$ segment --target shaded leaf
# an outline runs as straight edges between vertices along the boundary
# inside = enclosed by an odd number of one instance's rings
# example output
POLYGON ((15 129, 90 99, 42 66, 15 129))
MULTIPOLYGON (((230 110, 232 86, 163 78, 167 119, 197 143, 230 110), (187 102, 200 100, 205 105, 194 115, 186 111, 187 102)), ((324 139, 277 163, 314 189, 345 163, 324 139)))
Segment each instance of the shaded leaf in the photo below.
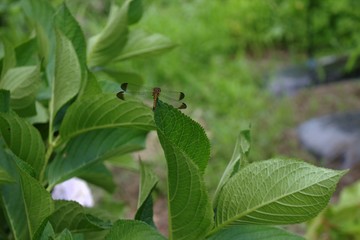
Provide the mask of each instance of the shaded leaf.
POLYGON ((55 233, 59 233, 66 229, 72 231, 81 232, 98 231, 110 228, 110 223, 102 220, 92 215, 86 213, 84 209, 81 205, 76 202, 72 201, 56 200, 55 203, 55 210, 51 216, 49 217, 49 221, 53 227, 55 233))
POLYGON ((33 126, 23 119, 11 113, 0 113, 0 131, 6 143, 13 153, 21 159, 30 164, 35 171, 37 177, 43 167, 45 159, 45 147, 39 132, 33 126))
MULTIPOLYGON (((16 65, 16 57, 14 49, 14 47, 10 41, 9 41, 3 37, 0 38, 0 39, 3 44, 4 50, 4 57, 2 61, 1 76, 0 80, 4 77, 8 70, 15 67, 16 65)), ((1 85, 1 80, 0 82, 0 87, 1 85)))
POLYGON ((14 182, 14 180, 11 176, 4 168, 0 167, 0 185, 6 183, 10 183, 14 182))
POLYGON ((141 179, 139 188, 138 209, 135 216, 135 219, 143 221, 152 226, 156 226, 155 225, 153 221, 153 207, 152 192, 156 185, 158 181, 158 179, 151 169, 149 168, 141 162, 140 163, 140 167, 141 179))
POLYGON ((71 140, 61 154, 57 155, 54 160, 49 166, 48 170, 49 184, 51 189, 56 184, 83 173, 87 168, 115 155, 119 155, 138 150, 143 149, 146 132, 141 130, 122 128, 118 128, 114 129, 101 129, 87 132, 76 137, 71 140))
POLYGON ((338 171, 316 167, 304 162, 293 160, 273 159, 260 162, 256 162, 247 166, 232 177, 224 186, 219 197, 216 216, 216 220, 217 228, 222 228, 236 224, 289 224, 307 221, 317 215, 327 204, 335 188, 338 181, 347 171, 338 171))
POLYGON ((206 239, 209 240, 240 240, 238 239, 245 240, 305 240, 304 238, 293 234, 279 228, 267 226, 249 225, 242 225, 240 226, 232 226, 225 228, 214 235, 206 239))
POLYGON ((9 69, 5 75, 0 83, 0 89, 5 89, 10 91, 10 102, 11 108, 17 112, 21 116, 30 116, 35 115, 35 100, 38 89, 40 85, 40 74, 39 67, 33 66, 27 66, 23 67, 20 67, 9 69))
POLYGON ((44 220, 41 226, 40 226, 35 234, 33 239, 36 240, 47 240, 51 239, 55 237, 55 233, 52 226, 51 225, 46 218, 45 221, 44 220))
POLYGON ((129 25, 137 23, 141 18, 143 13, 142 0, 133 0, 131 1, 130 2, 128 16, 128 21, 129 25))
POLYGON ((37 47, 36 38, 32 38, 24 42, 15 48, 17 66, 33 65, 37 64, 37 62, 35 56, 37 49, 37 47))
POLYGON ((134 30, 129 34, 129 38, 124 48, 118 56, 113 61, 123 61, 132 58, 139 57, 150 56, 162 53, 171 49, 176 46, 170 39, 160 34, 149 34, 141 30, 134 30))
POLYGON ((8 90, 0 89, 0 112, 5 113, 9 112, 10 108, 10 92, 8 90))
POLYGON ((44 219, 46 219, 52 212, 54 208, 53 202, 49 193, 41 186, 39 182, 34 179, 17 167, 15 157, 7 148, 4 142, 0 136, 0 167, 9 173, 15 182, 11 184, 0 185, 1 200, 4 213, 8 222, 9 227, 11 228, 12 234, 15 239, 32 239, 32 237, 36 231, 41 225, 44 219))
POLYGON ((144 239, 151 240, 165 240, 166 238, 159 233, 153 228, 145 223, 140 221, 130 220, 120 220, 115 223, 114 224, 109 233, 106 237, 106 240, 130 239, 135 240, 140 240, 144 239))
POLYGON ((213 222, 213 213, 212 209, 203 178, 203 172, 207 164, 209 156, 209 142, 202 127, 197 123, 183 114, 178 110, 165 103, 158 101, 154 116, 157 127, 158 136, 166 157, 168 168, 168 189, 169 207, 170 239, 203 239, 208 231, 212 228, 213 222))
POLYGON ((124 127, 129 127, 147 130, 155 129, 151 109, 143 104, 132 101, 125 101, 117 99, 115 95, 101 94, 100 95, 88 97, 76 102, 68 109, 60 129, 60 134, 63 142, 80 134, 93 130, 105 128, 124 127))
POLYGON ((82 178, 88 182, 100 187, 111 193, 115 190, 116 186, 114 182, 112 173, 106 167, 103 163, 99 163, 95 165, 92 165, 83 170, 81 174, 78 177, 82 178))

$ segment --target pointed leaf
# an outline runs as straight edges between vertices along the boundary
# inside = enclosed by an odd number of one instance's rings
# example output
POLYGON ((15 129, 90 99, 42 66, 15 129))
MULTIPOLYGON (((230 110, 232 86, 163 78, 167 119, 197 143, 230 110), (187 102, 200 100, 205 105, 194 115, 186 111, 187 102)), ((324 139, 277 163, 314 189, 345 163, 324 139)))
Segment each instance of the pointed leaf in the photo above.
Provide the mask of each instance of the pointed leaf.
POLYGON ((293 234, 279 228, 267 226, 249 225, 242 225, 240 226, 232 226, 225 228, 216 234, 206 239, 211 240, 240 240, 238 239, 245 240, 305 240, 304 238, 293 234))
POLYGON ((159 101, 155 110, 155 121, 158 128, 157 132, 167 161, 168 169, 168 188, 170 227, 169 238, 178 239, 203 239, 206 234, 211 228, 213 224, 213 213, 212 209, 203 178, 203 172, 207 164, 209 156, 209 142, 202 127, 191 119, 183 114, 178 110, 165 103, 159 101))
POLYGON ((16 65, 16 57, 14 49, 14 47, 8 40, 3 37, 1 37, 1 42, 3 43, 4 51, 4 57, 2 63, 3 64, 1 70, 1 76, 0 80, 4 77, 8 70, 15 67, 16 65))
POLYGON ((5 141, 14 154, 24 161, 31 165, 35 171, 37 177, 43 167, 45 159, 45 147, 42 140, 40 134, 36 128, 23 119, 11 113, 0 113, 0 131, 5 141))
POLYGON ((117 98, 113 95, 106 94, 100 94, 100 95, 84 98, 76 102, 68 109, 60 129, 60 134, 63 141, 65 141, 82 133, 97 129, 120 127, 132 127, 147 130, 155 129, 154 128, 152 113, 150 108, 138 102, 130 101, 124 101, 117 98))
POLYGON ((130 2, 128 15, 128 19, 129 25, 137 23, 141 18, 143 13, 142 0, 133 0, 131 1, 130 2))
POLYGON ((116 57, 126 44, 128 32, 128 14, 129 4, 132 0, 128 0, 120 7, 114 4, 111 9, 110 15, 107 23, 105 27, 101 33, 91 38, 89 42, 88 55, 87 59, 90 66, 99 66, 103 65, 107 63, 116 57))
POLYGON ((149 240, 165 240, 166 238, 159 233, 153 228, 145 223, 140 221, 128 220, 119 220, 114 224, 109 233, 106 237, 106 240, 130 239, 135 240, 140 240, 144 239, 149 240))
POLYGON ((145 222, 152 226, 156 226, 155 225, 153 221, 153 205, 152 196, 151 194, 156 185, 158 181, 158 179, 153 171, 141 162, 140 163, 140 167, 141 179, 139 188, 138 209, 136 213, 135 218, 136 220, 140 220, 145 222))
POLYGON ((33 239, 36 240, 47 240, 51 239, 55 237, 55 233, 51 225, 48 221, 47 218, 42 224, 42 226, 38 228, 37 232, 35 234, 33 239))
POLYGON ((51 188, 55 185, 72 177, 79 175, 89 167, 115 155, 119 155, 138 150, 143 148, 146 132, 140 130, 121 128, 115 129, 103 129, 91 131, 78 136, 70 141, 62 153, 57 155, 53 162, 49 166, 48 172, 49 180, 49 188, 51 188))
POLYGON ((9 112, 10 108, 10 91, 2 89, 0 89, 0 112, 5 113, 9 112))
POLYGON ((96 231, 106 229, 110 227, 110 223, 102 220, 92 215, 86 213, 83 207, 78 203, 73 201, 69 201, 57 200, 55 203, 55 210, 51 216, 49 217, 49 221, 53 227, 55 233, 61 233, 64 229, 68 229, 71 231, 81 232, 96 231))
POLYGON ((24 116, 30 116, 35 114, 35 99, 38 89, 40 82, 40 74, 39 67, 33 66, 27 66, 25 67, 20 67, 9 69, 5 75, 0 83, 0 89, 5 89, 10 91, 10 99, 11 108, 16 111, 19 115, 24 116))
POLYGON ((248 164, 247 159, 250 149, 250 130, 248 129, 246 130, 241 131, 237 139, 232 157, 223 174, 221 178, 215 193, 214 200, 214 205, 216 208, 219 194, 222 188, 231 177, 240 170, 240 168, 248 164))
POLYGON ((15 48, 16 58, 17 66, 34 65, 38 64, 37 63, 35 56, 37 49, 36 38, 32 38, 24 42, 15 48))
POLYGON ((317 215, 327 204, 335 188, 338 181, 347 171, 338 171, 316 167, 304 162, 293 160, 273 159, 268 161, 256 162, 249 165, 233 176, 226 184, 220 194, 217 208, 216 221, 218 228, 222 228, 236 224, 246 224, 250 223, 259 224, 289 224, 307 221, 317 215))
POLYGON ((63 106, 77 94, 80 88, 81 78, 81 71, 79 62, 75 51, 71 43, 61 32, 57 32, 56 62, 55 71, 55 77, 52 88, 52 97, 50 107, 50 120, 53 120, 61 107, 63 106))
POLYGON ((59 235, 55 237, 55 240, 74 240, 74 239, 71 233, 68 229, 64 229, 59 235))
POLYGON ((171 49, 176 46, 170 39, 160 34, 149 34, 143 31, 139 30, 133 30, 129 35, 129 39, 123 50, 121 52, 113 61, 123 61, 132 58, 139 57, 150 56, 162 53, 171 49))
POLYGON ((34 179, 17 167, 15 159, 16 158, 7 148, 4 142, 0 136, 0 167, 7 171, 15 181, 14 183, 2 185, 0 187, 0 192, 2 207, 8 221, 8 224, 11 229, 14 239, 32 239, 32 237, 36 231, 41 225, 44 219, 48 217, 52 213, 54 206, 50 194, 34 179))
POLYGON ((6 183, 10 183, 14 182, 14 180, 11 176, 5 169, 0 166, 0 185, 6 183))

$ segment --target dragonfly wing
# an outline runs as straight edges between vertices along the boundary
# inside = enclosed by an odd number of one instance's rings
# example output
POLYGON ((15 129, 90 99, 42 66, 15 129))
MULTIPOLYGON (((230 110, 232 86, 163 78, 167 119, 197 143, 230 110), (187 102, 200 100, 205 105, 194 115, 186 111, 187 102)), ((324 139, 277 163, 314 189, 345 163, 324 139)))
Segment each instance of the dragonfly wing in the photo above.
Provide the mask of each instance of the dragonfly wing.
POLYGON ((125 100, 125 96, 124 93, 126 92, 123 91, 121 91, 117 93, 117 97, 120 99, 125 100))

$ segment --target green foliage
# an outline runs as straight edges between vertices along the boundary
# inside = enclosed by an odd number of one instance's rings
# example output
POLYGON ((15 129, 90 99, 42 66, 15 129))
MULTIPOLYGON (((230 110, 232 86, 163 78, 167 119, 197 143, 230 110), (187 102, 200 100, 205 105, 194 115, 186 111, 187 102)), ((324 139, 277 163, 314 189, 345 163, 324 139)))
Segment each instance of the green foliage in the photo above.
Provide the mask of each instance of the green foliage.
POLYGON ((2 40, 5 54, 2 60, 0 87, 0 168, 1 218, 0 239, 165 239, 156 229, 153 221, 152 194, 158 181, 156 175, 144 164, 140 164, 141 180, 137 213, 134 220, 119 220, 112 222, 96 216, 89 210, 72 201, 56 201, 51 198, 50 192, 56 184, 75 176, 80 177, 110 192, 116 187, 108 168, 108 161, 144 147, 144 140, 150 130, 156 129, 166 158, 167 166, 167 190, 169 214, 169 239, 218 239, 225 236, 229 238, 267 239, 268 235, 297 239, 301 238, 277 228, 248 225, 252 223, 272 225, 287 224, 306 221, 318 214, 327 204, 338 180, 345 172, 318 168, 299 161, 282 159, 276 159, 251 163, 248 158, 250 147, 250 137, 248 129, 241 133, 232 158, 223 176, 214 199, 209 197, 204 178, 210 155, 210 143, 203 128, 196 122, 173 107, 159 100, 154 112, 139 101, 124 101, 117 99, 112 86, 119 87, 117 82, 142 81, 137 73, 116 68, 126 60, 155 54, 171 49, 174 45, 167 37, 128 27, 139 21, 143 14, 143 7, 140 0, 127 0, 120 6, 114 4, 106 25, 102 31, 91 38, 87 47, 81 28, 65 4, 59 5, 56 10, 47 0, 22 0, 20 5, 28 20, 26 27, 31 30, 25 38, 18 41, 17 37, 10 36, 14 41, 2 40), (104 74, 114 78, 122 77, 113 81, 104 74), (30 37, 30 32, 35 33, 35 37, 30 37))

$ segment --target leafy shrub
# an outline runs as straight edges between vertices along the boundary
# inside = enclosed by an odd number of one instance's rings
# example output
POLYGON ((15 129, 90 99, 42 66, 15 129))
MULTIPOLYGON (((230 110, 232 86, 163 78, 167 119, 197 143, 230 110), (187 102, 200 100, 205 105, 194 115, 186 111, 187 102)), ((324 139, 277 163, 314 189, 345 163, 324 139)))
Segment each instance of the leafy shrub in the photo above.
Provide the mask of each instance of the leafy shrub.
POLYGON ((156 129, 166 158, 168 169, 169 239, 272 239, 302 239, 300 237, 271 226, 303 222, 317 215, 327 204, 339 179, 345 172, 314 167, 301 161, 286 159, 274 159, 252 163, 247 160, 250 148, 249 131, 242 132, 236 145, 233 156, 221 179, 212 202, 205 186, 204 175, 210 155, 210 146, 208 138, 200 125, 176 109, 159 100, 154 112, 138 101, 122 101, 115 98, 114 92, 118 85, 115 81, 142 83, 142 78, 138 74, 115 69, 113 63, 140 56, 156 54, 172 48, 173 44, 164 36, 128 28, 132 24, 138 22, 142 15, 141 0, 127 0, 121 6, 113 5, 108 21, 103 31, 89 39, 88 48, 80 27, 66 6, 62 5, 55 11, 46 0, 23 0, 21 6, 37 36, 19 45, 9 40, 3 39, 5 54, 2 60, 0 88, 0 149, 1 237, 17 239, 120 239, 165 239, 156 231, 152 218, 152 193, 158 181, 156 176, 145 164, 140 164, 141 181, 139 193, 138 209, 134 220, 120 220, 112 222, 96 216, 75 202, 52 200, 50 192, 55 185, 76 175, 110 192, 115 188, 111 175, 104 163, 109 159, 143 148, 145 137, 148 131, 156 129))

